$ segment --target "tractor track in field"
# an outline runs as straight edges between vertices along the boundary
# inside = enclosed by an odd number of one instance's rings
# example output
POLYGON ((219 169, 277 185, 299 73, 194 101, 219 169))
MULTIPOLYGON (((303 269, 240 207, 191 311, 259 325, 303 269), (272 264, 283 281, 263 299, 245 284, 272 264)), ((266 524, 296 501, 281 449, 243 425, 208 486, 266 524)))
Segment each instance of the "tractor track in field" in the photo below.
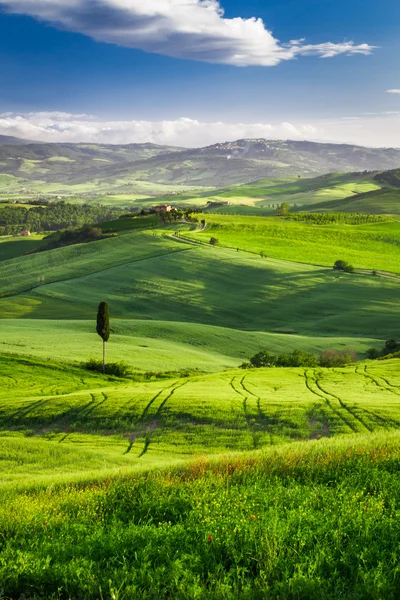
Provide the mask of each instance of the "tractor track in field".
MULTIPOLYGON (((151 409, 157 399, 161 397, 164 392, 170 390, 166 397, 162 401, 154 413, 154 417, 152 423, 147 428, 145 432, 145 439, 144 446, 138 457, 140 459, 146 454, 152 441, 151 435, 158 426, 161 414, 167 403, 175 393, 178 390, 190 382, 187 380, 180 384, 175 383, 163 389, 153 397, 143 411, 141 419, 148 417, 150 409, 151 409)), ((134 433, 130 438, 128 448, 124 454, 128 454, 131 450, 135 441, 140 434, 140 430, 134 433)))
POLYGON ((170 389, 174 387, 176 383, 171 384, 171 385, 161 389, 149 402, 143 410, 143 411, 140 417, 140 421, 144 419, 147 415, 151 408, 153 404, 165 391, 170 389))
MULTIPOLYGON (((357 430, 353 424, 348 418, 349 417, 343 415, 341 411, 333 405, 332 398, 336 403, 338 400, 338 398, 325 392, 318 386, 317 381, 317 375, 314 369, 312 372, 314 379, 312 380, 309 374, 309 371, 304 371, 305 380, 305 384, 307 388, 311 393, 324 400, 325 404, 328 406, 332 413, 350 429, 355 433, 357 433, 357 430), (319 391, 315 391, 312 387, 311 381, 314 383, 318 390, 319 391), (331 395, 330 399, 326 396, 331 395)), ((343 408, 341 405, 340 403, 340 407, 343 408)))
POLYGON ((396 396, 400 396, 400 389, 396 389, 400 386, 395 386, 391 384, 384 378, 380 376, 374 376, 370 373, 368 371, 367 365, 364 365, 364 368, 358 367, 354 370, 356 374, 367 378, 375 384, 379 388, 386 391, 396 395, 396 396), (382 380, 386 383, 383 386, 379 380, 382 380))
MULTIPOLYGON (((262 410, 261 405, 261 397, 256 394, 249 389, 245 384, 246 378, 249 376, 244 376, 240 382, 241 386, 242 386, 243 390, 252 396, 256 399, 257 409, 259 418, 261 421, 265 421, 266 427, 270 440, 270 444, 273 445, 273 440, 271 431, 270 426, 270 420, 267 414, 262 410)), ((253 385, 249 381, 246 385, 253 385)))
POLYGON ((248 409, 248 404, 249 396, 258 399, 258 396, 247 390, 244 384, 245 379, 245 375, 240 381, 238 377, 233 377, 230 383, 231 386, 234 391, 243 398, 242 402, 242 406, 247 428, 251 435, 252 441, 253 449, 257 449, 259 447, 259 443, 258 436, 253 423, 252 424, 252 419, 248 409), (235 387, 237 385, 236 380, 237 380, 239 388, 235 387))
POLYGON ((363 419, 356 414, 355 410, 351 408, 341 400, 341 398, 330 392, 327 392, 322 386, 320 382, 320 377, 319 379, 316 374, 316 384, 319 390, 323 393, 335 399, 340 403, 341 407, 353 416, 353 418, 357 420, 367 431, 372 432, 373 428, 366 424, 363 419))
POLYGON ((26 418, 28 414, 36 410, 37 409, 42 407, 54 398, 47 398, 46 400, 41 399, 22 408, 13 413, 9 418, 9 423, 11 426, 19 423, 26 418))

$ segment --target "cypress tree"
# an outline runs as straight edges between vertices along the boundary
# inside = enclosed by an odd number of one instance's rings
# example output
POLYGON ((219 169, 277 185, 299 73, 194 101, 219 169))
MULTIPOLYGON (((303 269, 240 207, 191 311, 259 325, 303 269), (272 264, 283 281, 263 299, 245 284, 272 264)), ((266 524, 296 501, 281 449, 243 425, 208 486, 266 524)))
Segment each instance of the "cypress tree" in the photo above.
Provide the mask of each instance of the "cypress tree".
POLYGON ((98 307, 97 320, 97 325, 96 330, 98 334, 103 340, 103 373, 105 372, 106 360, 106 344, 110 337, 110 327, 109 306, 107 302, 101 302, 98 307))

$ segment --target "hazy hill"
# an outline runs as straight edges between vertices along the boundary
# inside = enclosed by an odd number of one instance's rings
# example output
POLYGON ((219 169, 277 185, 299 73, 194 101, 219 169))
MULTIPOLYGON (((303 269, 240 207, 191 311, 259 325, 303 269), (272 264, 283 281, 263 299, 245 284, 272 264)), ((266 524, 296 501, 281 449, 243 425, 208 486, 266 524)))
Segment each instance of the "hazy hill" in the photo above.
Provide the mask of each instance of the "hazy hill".
POLYGON ((0 135, 0 146, 9 145, 16 145, 20 146, 35 143, 37 143, 31 140, 29 140, 23 139, 11 136, 0 135))
POLYGON ((110 187, 127 179, 158 184, 220 187, 270 177, 318 176, 328 172, 377 171, 399 168, 400 163, 400 149, 368 148, 349 145, 325 144, 300 141, 243 140, 218 144, 198 149, 186 149, 150 144, 111 145, 97 144, 63 144, 12 142, 5 144, 4 137, 0 145, 0 174, 6 174, 27 180, 39 180, 48 183, 78 184, 96 181, 109 183, 110 187))

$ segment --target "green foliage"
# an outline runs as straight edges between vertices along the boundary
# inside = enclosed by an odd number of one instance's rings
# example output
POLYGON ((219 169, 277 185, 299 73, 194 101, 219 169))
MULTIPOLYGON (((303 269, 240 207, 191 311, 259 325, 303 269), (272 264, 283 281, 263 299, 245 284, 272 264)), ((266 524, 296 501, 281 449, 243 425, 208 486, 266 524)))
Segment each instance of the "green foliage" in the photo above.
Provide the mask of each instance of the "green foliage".
POLYGON ((342 260, 338 260, 334 263, 334 267, 332 267, 336 270, 339 270, 344 271, 344 270, 348 265, 348 263, 346 261, 342 260))
POLYGON ((250 360, 250 364, 254 367, 260 368, 263 367, 316 367, 318 364, 316 357, 312 354, 301 350, 295 350, 291 353, 282 354, 275 356, 266 351, 262 351, 253 356, 250 360))
POLYGON ((250 363, 244 363, 241 368, 246 368, 253 367, 257 368, 274 367, 315 367, 319 365, 325 367, 338 367, 347 365, 356 361, 357 355, 355 351, 350 349, 344 350, 336 350, 328 349, 323 352, 318 359, 315 355, 301 350, 295 350, 291 353, 282 354, 278 355, 274 355, 267 351, 261 351, 256 354, 250 359, 250 363))
POLYGON ((7 206, 0 209, 0 235, 8 235, 19 234, 21 230, 27 229, 33 232, 51 231, 70 228, 80 228, 90 223, 99 223, 117 218, 121 214, 121 210, 113 208, 101 206, 89 206, 85 205, 79 206, 62 202, 41 206, 36 206, 28 209, 23 207, 7 206))
POLYGON ((217 238, 213 237, 211 237, 209 243, 211 246, 215 246, 219 244, 219 242, 217 238))
POLYGON ((388 353, 392 353, 396 352, 400 350, 400 341, 396 339, 390 339, 385 342, 384 352, 387 354, 388 353))
POLYGON ((102 361, 92 358, 82 364, 82 368, 87 370, 105 374, 110 375, 121 378, 125 378, 129 377, 132 373, 131 368, 123 362, 111 363, 106 364, 103 372, 103 365, 102 361))
POLYGON ((400 168, 395 169, 391 170, 380 173, 375 176, 375 180, 384 186, 388 185, 396 188, 400 188, 400 168))
POLYGON ((350 264, 346 264, 343 269, 344 272, 347 273, 353 273, 355 270, 354 266, 350 264))
POLYGON ((275 211, 277 216, 287 216, 289 213, 289 204, 286 202, 282 203, 281 203, 279 207, 275 211))
POLYGON ((98 334, 103 340, 104 342, 108 342, 110 335, 110 323, 109 308, 108 303, 103 301, 99 305, 97 315, 97 321, 96 330, 98 334))
POLYGON ((319 359, 319 364, 324 367, 339 367, 354 363, 357 359, 357 354, 354 350, 350 349, 343 350, 325 350, 321 355, 319 359))

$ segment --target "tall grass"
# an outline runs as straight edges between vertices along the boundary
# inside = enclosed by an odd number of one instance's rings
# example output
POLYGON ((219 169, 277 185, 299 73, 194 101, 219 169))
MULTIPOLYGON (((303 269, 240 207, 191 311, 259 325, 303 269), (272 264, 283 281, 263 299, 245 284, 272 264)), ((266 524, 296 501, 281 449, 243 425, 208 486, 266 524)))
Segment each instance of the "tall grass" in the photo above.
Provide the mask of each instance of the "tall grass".
POLYGON ((294 445, 263 453, 223 459, 216 462, 202 461, 161 472, 25 491, 2 493, 0 513, 0 578, 3 597, 49 599, 187 599, 244 599, 333 600, 341 597, 351 600, 397 600, 400 581, 399 558, 400 438, 398 433, 387 435, 294 445))

